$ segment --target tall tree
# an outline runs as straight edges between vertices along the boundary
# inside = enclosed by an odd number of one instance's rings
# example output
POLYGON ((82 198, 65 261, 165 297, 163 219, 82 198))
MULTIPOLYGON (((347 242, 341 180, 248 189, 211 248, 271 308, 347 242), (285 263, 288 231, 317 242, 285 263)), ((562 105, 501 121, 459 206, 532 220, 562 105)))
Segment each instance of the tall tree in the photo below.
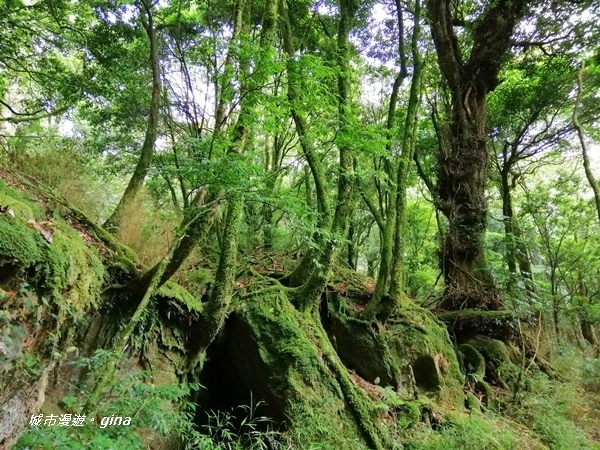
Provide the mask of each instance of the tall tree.
POLYGON ((104 224, 105 228, 118 228, 120 224, 124 214, 137 197, 143 185, 152 163, 158 132, 160 99, 161 95, 160 66, 157 30, 153 9, 153 3, 149 0, 138 0, 139 18, 147 36, 149 44, 149 58, 152 76, 152 91, 145 135, 138 161, 128 184, 116 208, 104 224))
POLYGON ((310 309, 318 305, 321 294, 326 286, 331 268, 340 246, 338 242, 346 236, 352 204, 352 182, 354 177, 353 152, 353 143, 350 136, 354 118, 352 110, 350 83, 351 74, 350 61, 350 33, 354 24, 359 6, 358 0, 340 0, 336 55, 338 70, 338 132, 336 143, 339 153, 339 159, 336 202, 331 224, 331 236, 322 243, 322 247, 317 264, 313 264, 313 271, 301 288, 296 298, 301 308, 310 309))
POLYGON ((595 205, 599 223, 600 225, 600 187, 593 173, 588 152, 588 148, 582 126, 579 120, 579 111, 583 89, 583 76, 585 68, 584 62, 577 75, 577 94, 573 111, 572 118, 573 125, 577 133, 581 148, 583 163, 585 174, 593 193, 595 205))
POLYGON ((487 2, 473 24, 472 41, 469 58, 465 60, 453 27, 452 1, 444 0, 427 0, 427 7, 432 34, 437 53, 438 64, 451 93, 451 110, 449 119, 444 131, 447 135, 438 166, 438 187, 440 208, 448 220, 449 228, 442 250, 442 268, 447 286, 440 306, 445 309, 479 308, 496 309, 501 306, 502 300, 486 263, 484 247, 487 215, 485 192, 488 164, 487 113, 487 95, 499 84, 498 75, 511 47, 511 38, 518 23, 525 13, 526 0, 501 0, 487 2))

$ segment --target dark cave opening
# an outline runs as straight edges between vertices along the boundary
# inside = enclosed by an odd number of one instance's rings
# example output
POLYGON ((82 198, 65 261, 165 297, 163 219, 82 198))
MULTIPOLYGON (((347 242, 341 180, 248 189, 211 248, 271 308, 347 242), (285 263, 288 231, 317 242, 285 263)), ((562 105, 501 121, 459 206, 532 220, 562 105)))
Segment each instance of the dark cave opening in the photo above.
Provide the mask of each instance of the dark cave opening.
POLYGON ((415 380, 417 387, 429 392, 434 392, 439 391, 441 382, 435 360, 429 355, 423 355, 414 362, 412 366, 415 380))
POLYGON ((249 327, 233 314, 227 321, 222 332, 207 350, 207 358, 200 376, 199 382, 201 386, 196 398, 197 407, 196 416, 196 423, 201 430, 206 430, 208 426, 215 426, 215 415, 219 413, 222 419, 224 413, 229 415, 230 429, 239 430, 243 423, 247 425, 251 414, 257 430, 264 431, 270 428, 277 430, 285 430, 285 403, 278 398, 271 388, 270 374, 260 355, 259 350, 249 327))

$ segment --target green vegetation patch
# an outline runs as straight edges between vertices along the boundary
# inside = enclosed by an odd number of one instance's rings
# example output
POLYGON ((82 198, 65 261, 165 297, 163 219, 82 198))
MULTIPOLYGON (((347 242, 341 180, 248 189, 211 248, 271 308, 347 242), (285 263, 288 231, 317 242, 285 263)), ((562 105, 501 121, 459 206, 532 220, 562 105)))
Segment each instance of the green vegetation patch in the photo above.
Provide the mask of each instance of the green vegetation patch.
POLYGON ((166 298, 172 304, 182 313, 190 312, 201 313, 203 309, 203 305, 202 302, 191 294, 184 288, 173 282, 169 281, 158 289, 156 296, 166 298), (185 307, 186 311, 185 311, 180 307, 185 307))
POLYGON ((95 303, 104 278, 104 268, 96 249, 88 247, 78 234, 67 224, 59 219, 48 221, 39 220, 42 216, 35 202, 25 199, 22 194, 0 183, 0 206, 10 205, 11 213, 7 208, 0 216, 0 264, 7 264, 23 270, 34 269, 44 295, 48 295, 55 300, 61 299, 76 311, 81 312, 88 306, 95 303))
POLYGON ((521 425, 494 417, 475 413, 469 415, 460 413, 447 413, 438 430, 424 429, 415 430, 411 433, 409 438, 404 444, 404 448, 408 450, 517 450, 526 448, 532 450, 543 450, 548 449, 535 438, 530 431, 521 425))

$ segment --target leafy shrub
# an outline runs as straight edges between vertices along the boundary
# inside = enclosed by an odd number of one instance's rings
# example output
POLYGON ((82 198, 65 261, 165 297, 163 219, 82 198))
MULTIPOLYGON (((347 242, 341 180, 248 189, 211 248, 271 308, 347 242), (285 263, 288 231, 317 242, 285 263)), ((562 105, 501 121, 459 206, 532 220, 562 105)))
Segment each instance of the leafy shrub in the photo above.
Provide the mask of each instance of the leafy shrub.
MULTIPOLYGON (((186 439, 194 439, 197 433, 192 427, 194 412, 194 406, 186 400, 191 390, 199 388, 196 384, 164 385, 154 385, 146 381, 149 377, 148 373, 138 372, 114 382, 94 405, 93 412, 88 414, 82 427, 49 425, 30 426, 17 443, 15 449, 41 448, 46 449, 112 449, 117 448, 124 450, 146 448, 140 437, 156 436, 162 438, 179 437, 186 439), (101 426, 103 418, 114 416, 131 417, 131 425, 101 426)), ((76 365, 90 370, 92 375, 97 375, 110 354, 100 349, 90 358, 81 358, 76 361, 76 365)), ((69 395, 62 400, 64 411, 51 411, 56 415, 63 413, 81 414, 86 400, 84 395, 69 395)))

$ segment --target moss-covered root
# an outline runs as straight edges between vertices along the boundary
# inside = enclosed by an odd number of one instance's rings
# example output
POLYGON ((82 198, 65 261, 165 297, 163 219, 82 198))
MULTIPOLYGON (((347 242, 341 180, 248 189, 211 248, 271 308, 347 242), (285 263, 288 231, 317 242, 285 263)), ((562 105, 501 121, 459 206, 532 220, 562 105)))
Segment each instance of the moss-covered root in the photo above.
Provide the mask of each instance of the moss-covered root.
POLYGON ((472 336, 479 335, 485 335, 505 342, 517 340, 519 335, 517 319, 511 311, 503 310, 488 311, 473 309, 465 309, 456 311, 448 311, 440 313, 438 318, 446 324, 451 335, 455 336, 458 342, 463 342, 472 336))
POLYGON ((234 195, 229 199, 227 216, 222 240, 222 244, 219 262, 215 278, 215 284, 198 325, 194 328, 194 340, 191 344, 191 354, 188 365, 189 370, 193 370, 198 363, 201 368, 206 350, 218 334, 232 309, 232 297, 236 271, 236 260, 238 245, 238 235, 242 217, 243 201, 242 196, 234 195))
POLYGON ((335 373, 338 381, 346 399, 352 408, 355 416, 363 432, 374 449, 385 449, 390 447, 385 441, 385 435, 376 420, 376 415, 371 405, 371 401, 364 392, 351 379, 349 375, 348 370, 342 363, 332 346, 322 326, 317 322, 318 325, 315 331, 324 357, 328 365, 335 373))
POLYGON ((168 257, 163 259, 154 273, 146 290, 132 317, 129 321, 126 327, 119 332, 115 340, 113 350, 115 354, 107 362, 92 392, 89 396, 84 409, 87 413, 90 411, 101 393, 108 383, 113 379, 116 369, 117 360, 116 355, 121 354, 134 331, 139 321, 146 310, 153 295, 160 281, 164 271, 172 254, 172 251, 168 257))
POLYGON ((324 448, 380 449, 391 448, 387 445, 385 427, 379 422, 376 405, 353 381, 337 355, 318 319, 311 314, 299 312, 289 301, 287 288, 276 286, 256 291, 243 298, 234 315, 247 325, 249 336, 244 336, 245 342, 253 342, 257 349, 263 373, 268 373, 268 384, 271 396, 278 399, 278 403, 286 406, 286 415, 295 435, 301 436, 302 442, 320 442, 324 448))
MULTIPOLYGON (((488 383, 484 379, 486 371, 486 366, 484 358, 478 350, 471 345, 467 344, 462 344, 459 348, 459 358, 462 364, 464 372, 467 376, 467 386, 473 391, 480 394, 482 402, 486 405, 490 406, 493 398, 493 391, 488 383)), ((469 391, 466 398, 466 403, 469 408, 477 408, 476 404, 473 400, 474 395, 469 391)))

